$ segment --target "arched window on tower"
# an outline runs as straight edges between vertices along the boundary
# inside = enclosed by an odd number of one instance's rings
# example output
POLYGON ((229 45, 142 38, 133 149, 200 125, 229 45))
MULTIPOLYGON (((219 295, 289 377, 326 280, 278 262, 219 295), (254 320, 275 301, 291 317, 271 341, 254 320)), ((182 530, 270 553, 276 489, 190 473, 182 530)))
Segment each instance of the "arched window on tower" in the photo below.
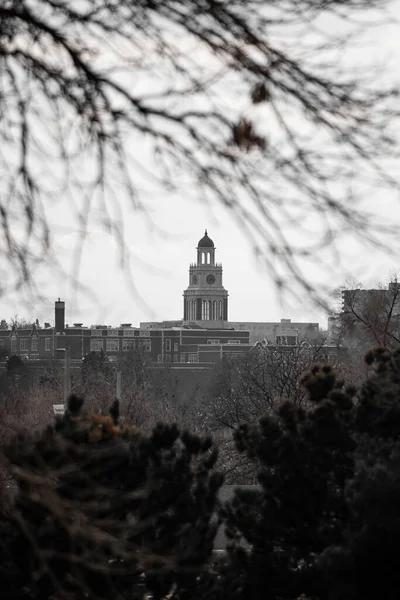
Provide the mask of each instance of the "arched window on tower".
POLYGON ((217 301, 214 301, 213 304, 213 320, 218 320, 217 309, 217 301))
POLYGON ((222 320, 222 301, 219 301, 218 319, 218 320, 222 320))

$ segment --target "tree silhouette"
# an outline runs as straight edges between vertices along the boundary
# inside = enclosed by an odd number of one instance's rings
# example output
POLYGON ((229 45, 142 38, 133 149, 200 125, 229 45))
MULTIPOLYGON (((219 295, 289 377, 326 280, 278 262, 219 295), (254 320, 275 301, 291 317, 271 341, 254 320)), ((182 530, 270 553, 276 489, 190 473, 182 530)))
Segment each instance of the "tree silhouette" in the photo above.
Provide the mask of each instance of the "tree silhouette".
POLYGON ((176 426, 158 425, 149 436, 142 433, 137 427, 120 425, 118 401, 112 405, 109 416, 82 412, 82 398, 70 396, 67 413, 37 435, 21 434, 12 441, 5 450, 11 472, 17 485, 14 497, 8 504, 0 503, 1 555, 0 580, 2 587, 10 598, 34 597, 42 600, 59 597, 99 599, 126 598, 143 598, 147 591, 157 600, 174 591, 179 598, 190 598, 198 577, 211 555, 216 527, 214 516, 221 476, 212 471, 217 456, 211 440, 179 431, 176 426))
POLYGON ((258 489, 237 490, 234 499, 225 506, 224 514, 231 543, 219 592, 227 598, 311 598, 321 600, 373 600, 379 591, 379 597, 389 599, 399 584, 399 574, 396 547, 399 541, 398 505, 400 473, 399 448, 400 426, 399 378, 400 368, 400 353, 378 348, 368 353, 365 360, 373 372, 359 390, 338 380, 330 366, 314 366, 302 381, 308 392, 311 409, 305 410, 291 402, 282 403, 272 414, 261 419, 258 425, 244 424, 237 429, 235 436, 238 449, 259 461, 258 489))

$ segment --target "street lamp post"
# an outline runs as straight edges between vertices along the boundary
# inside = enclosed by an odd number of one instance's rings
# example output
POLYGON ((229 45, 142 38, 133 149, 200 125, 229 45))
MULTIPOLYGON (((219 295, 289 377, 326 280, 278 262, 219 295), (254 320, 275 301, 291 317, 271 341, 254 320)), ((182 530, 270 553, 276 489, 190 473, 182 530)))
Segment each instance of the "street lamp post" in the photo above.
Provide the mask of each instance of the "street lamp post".
POLYGON ((71 390, 70 383, 70 348, 66 346, 65 351, 65 360, 64 383, 64 402, 66 406, 67 404, 68 398, 70 394, 70 388, 71 390))
POLYGON ((65 406, 66 406, 70 392, 70 348, 69 346, 65 348, 57 348, 56 350, 59 352, 65 352, 64 369, 64 402, 65 406))

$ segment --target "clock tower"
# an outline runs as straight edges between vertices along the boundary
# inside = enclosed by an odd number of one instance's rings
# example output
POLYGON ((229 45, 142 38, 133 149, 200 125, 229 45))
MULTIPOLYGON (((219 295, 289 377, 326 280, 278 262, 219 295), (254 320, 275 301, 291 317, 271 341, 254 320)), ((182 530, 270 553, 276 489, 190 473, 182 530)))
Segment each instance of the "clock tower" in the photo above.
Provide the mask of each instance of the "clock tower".
POLYGON ((189 322, 197 321, 202 322, 207 321, 209 326, 219 324, 228 320, 228 292, 224 288, 222 284, 222 265, 215 262, 215 248, 214 243, 205 229, 205 236, 198 242, 197 251, 197 263, 190 263, 189 272, 189 286, 184 292, 184 321, 189 322))

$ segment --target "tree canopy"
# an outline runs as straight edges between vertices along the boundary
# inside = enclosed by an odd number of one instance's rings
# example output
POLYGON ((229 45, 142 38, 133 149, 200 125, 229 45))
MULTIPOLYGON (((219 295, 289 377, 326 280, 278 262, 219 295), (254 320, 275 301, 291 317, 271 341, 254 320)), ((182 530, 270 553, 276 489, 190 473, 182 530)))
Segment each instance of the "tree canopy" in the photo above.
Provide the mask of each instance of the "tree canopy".
POLYGON ((158 600, 173 591, 181 598, 188 598, 205 563, 210 557, 216 528, 215 511, 218 490, 222 482, 221 476, 213 470, 217 455, 210 438, 195 436, 186 431, 180 432, 176 426, 159 424, 149 435, 144 435, 137 427, 120 424, 118 402, 113 403, 109 416, 83 412, 81 398, 70 396, 66 415, 37 434, 26 433, 16 437, 9 443, 5 451, 16 487, 12 502, 0 502, 0 585, 9 598, 79 598, 83 596, 91 599, 142 598, 146 592, 158 600))
POLYGON ((8 463, 4 466, 16 483, 12 492, 0 488, 0 586, 12 600, 30 597, 42 600, 86 597, 90 600, 139 599, 148 593, 158 600, 265 600, 373 600, 377 597, 389 600, 400 584, 398 564, 400 465, 400 353, 377 348, 366 353, 368 376, 359 388, 339 380, 331 366, 319 364, 312 367, 301 380, 308 394, 308 406, 289 401, 282 402, 256 423, 243 423, 233 432, 238 451, 257 464, 257 485, 238 487, 227 503, 217 499, 223 477, 215 471, 217 454, 211 439, 161 424, 147 434, 134 425, 120 423, 118 402, 112 405, 109 415, 84 412, 81 398, 71 396, 67 413, 40 432, 21 432, 3 445, 8 463), (218 520, 227 529, 227 553, 214 561, 212 551, 218 520))
POLYGON ((398 515, 400 412, 399 391, 400 355, 379 348, 366 354, 366 362, 373 370, 371 375, 358 390, 339 381, 328 365, 315 365, 303 379, 312 407, 309 411, 290 402, 282 403, 272 414, 261 419, 258 425, 243 424, 234 434, 239 450, 258 460, 260 467, 258 479, 260 486, 251 490, 238 490, 235 497, 225 508, 227 532, 231 540, 227 598, 317 598, 321 600, 371 600, 377 596, 390 599, 399 582, 396 545, 399 539, 398 515))

